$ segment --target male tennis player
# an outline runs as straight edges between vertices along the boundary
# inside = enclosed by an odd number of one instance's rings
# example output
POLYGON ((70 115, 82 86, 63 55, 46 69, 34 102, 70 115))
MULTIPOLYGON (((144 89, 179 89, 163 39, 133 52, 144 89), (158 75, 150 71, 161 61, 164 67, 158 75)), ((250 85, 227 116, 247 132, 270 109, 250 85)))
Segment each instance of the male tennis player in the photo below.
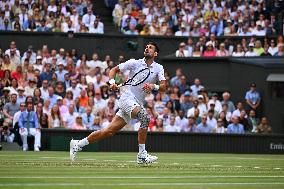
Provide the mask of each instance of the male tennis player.
POLYGON ((148 163, 152 163, 158 159, 158 157, 150 155, 146 152, 145 145, 148 125, 150 121, 150 117, 147 113, 143 106, 143 102, 147 93, 151 93, 153 89, 154 90, 160 90, 161 92, 165 91, 166 87, 166 80, 164 76, 164 71, 163 66, 155 62, 154 59, 158 56, 159 50, 157 45, 153 42, 149 42, 146 46, 144 52, 144 58, 136 60, 135 59, 131 59, 111 69, 109 75, 110 81, 109 79, 110 89, 113 90, 117 90, 118 86, 115 82, 114 78, 117 72, 122 72, 129 71, 129 78, 133 77, 137 73, 142 70, 148 67, 150 69, 150 73, 147 79, 142 83, 136 86, 129 85, 126 91, 121 96, 118 103, 119 110, 116 114, 114 118, 107 128, 97 131, 92 132, 89 136, 81 140, 70 140, 70 155, 71 163, 75 161, 76 155, 77 152, 82 150, 83 147, 87 145, 92 143, 97 142, 107 137, 113 136, 117 132, 123 128, 132 118, 136 118, 140 121, 141 125, 138 131, 138 136, 139 152, 137 156, 137 163, 140 164, 148 163), (157 85, 158 81, 161 84, 157 85))

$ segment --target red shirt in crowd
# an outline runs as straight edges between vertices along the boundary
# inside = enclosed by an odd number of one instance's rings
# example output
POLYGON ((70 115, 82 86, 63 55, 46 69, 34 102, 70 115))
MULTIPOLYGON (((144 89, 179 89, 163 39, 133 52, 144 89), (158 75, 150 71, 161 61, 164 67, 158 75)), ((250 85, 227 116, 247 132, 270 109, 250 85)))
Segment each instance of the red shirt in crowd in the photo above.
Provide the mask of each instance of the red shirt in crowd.
POLYGON ((16 78, 14 79, 20 80, 22 77, 22 73, 16 72, 18 71, 13 71, 11 74, 11 78, 16 78))
POLYGON ((0 70, 0 79, 3 79, 4 77, 4 71, 2 70, 0 70))
POLYGON ((216 55, 216 51, 205 51, 203 54, 204 57, 215 57, 216 55))

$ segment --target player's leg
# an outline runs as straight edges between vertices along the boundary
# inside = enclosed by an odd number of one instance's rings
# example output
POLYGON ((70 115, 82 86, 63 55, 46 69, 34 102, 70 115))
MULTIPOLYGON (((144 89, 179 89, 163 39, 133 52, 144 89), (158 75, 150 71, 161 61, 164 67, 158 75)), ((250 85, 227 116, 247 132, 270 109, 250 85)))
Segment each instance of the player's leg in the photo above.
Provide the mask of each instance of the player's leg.
POLYGON ((138 131, 138 138, 139 152, 137 156, 137 163, 141 164, 144 163, 151 163, 157 160, 158 158, 159 157, 149 155, 146 150, 145 147, 145 146, 147 135, 148 126, 150 121, 150 117, 149 115, 143 107, 142 109, 139 105, 132 110, 131 115, 132 118, 136 118, 140 121, 141 125, 138 131))
MULTIPOLYGON (((116 115, 112 121, 109 126, 101 130, 97 131, 96 131, 92 133, 87 137, 88 143, 92 143, 97 142, 105 138, 112 136, 117 132, 123 128, 126 124, 126 123, 123 118, 120 117, 116 115)), ((80 145, 80 144, 79 142, 79 146, 82 147, 84 146, 80 145)))
POLYGON ((87 145, 92 143, 97 142, 105 138, 109 137, 113 135, 121 129, 126 125, 126 123, 123 118, 120 117, 116 115, 108 127, 101 130, 92 132, 89 136, 81 140, 71 140, 70 145, 70 158, 72 162, 75 160, 77 152, 82 150, 83 147, 87 145))

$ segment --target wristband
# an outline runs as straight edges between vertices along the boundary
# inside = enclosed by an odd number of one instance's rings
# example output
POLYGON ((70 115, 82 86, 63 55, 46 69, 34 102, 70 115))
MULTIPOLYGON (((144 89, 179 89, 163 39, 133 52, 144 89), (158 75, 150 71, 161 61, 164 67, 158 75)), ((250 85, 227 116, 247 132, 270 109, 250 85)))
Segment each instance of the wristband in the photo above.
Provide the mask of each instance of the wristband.
POLYGON ((111 79, 107 82, 111 85, 115 84, 115 80, 113 79, 111 79))
POLYGON ((154 90, 158 91, 160 87, 159 85, 155 84, 154 85, 154 90))

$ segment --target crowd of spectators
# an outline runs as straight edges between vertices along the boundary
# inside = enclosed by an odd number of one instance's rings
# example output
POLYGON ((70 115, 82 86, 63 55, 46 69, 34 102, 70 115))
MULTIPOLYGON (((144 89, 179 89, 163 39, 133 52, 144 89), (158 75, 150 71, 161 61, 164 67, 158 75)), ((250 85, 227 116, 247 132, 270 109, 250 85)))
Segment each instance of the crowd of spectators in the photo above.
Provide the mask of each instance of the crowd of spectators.
POLYGON ((278 11, 282 10, 283 6, 283 1, 279 0, 216 0, 214 1, 208 0, 125 0, 118 0, 118 1, 113 10, 113 20, 115 24, 123 33, 133 35, 149 35, 184 36, 188 37, 207 36, 214 34, 218 36, 260 36, 280 34, 278 30, 279 26, 278 20, 276 15, 278 11))
POLYGON ((228 37, 223 41, 218 40, 214 34, 211 34, 208 39, 204 36, 199 38, 198 41, 193 42, 193 38, 189 37, 186 42, 181 42, 178 48, 175 53, 175 57, 225 57, 229 56, 238 57, 245 57, 268 56, 284 56, 284 43, 283 36, 280 36, 276 39, 272 38, 270 39, 264 38, 263 42, 254 37, 249 38, 244 38, 234 44, 228 37))
POLYGON ((91 0, 69 0, 71 1, 63 0, 3 0, 0 3, 0 30, 9 31, 20 31, 43 32, 60 32, 83 33, 95 33, 104 34, 104 25, 101 21, 100 16, 95 14, 93 4, 91 0))
MULTIPOLYGON (((116 65, 125 61, 121 54, 115 63, 108 54, 105 57, 103 62, 95 51, 90 59, 85 53, 79 56, 77 50, 73 49, 69 52, 62 48, 58 50, 49 48, 45 44, 41 49, 35 50, 31 45, 24 53, 18 50, 15 41, 11 41, 9 48, 0 52, 0 102, 1 138, 11 142, 16 138, 22 138, 24 145, 23 149, 27 150, 26 142, 28 135, 35 135, 35 150, 39 150, 40 144, 40 128, 59 128, 87 130, 98 130, 108 126, 117 111, 117 100, 122 92, 109 91, 107 83, 109 70, 116 65), (14 131, 19 130, 19 134, 14 131)), ((144 101, 147 112, 151 115, 151 121, 149 125, 149 131, 180 132, 196 132, 239 133, 251 132, 268 133, 272 131, 266 118, 261 116, 261 97, 256 89, 256 85, 252 83, 244 99, 245 103, 240 102, 235 103, 230 100, 230 93, 226 91, 220 96, 215 93, 209 94, 198 78, 189 86, 189 79, 182 73, 181 69, 177 69, 175 77, 171 77, 165 72, 168 88, 167 93, 157 93, 149 94, 144 101)), ((137 130, 140 126, 135 119, 130 124, 126 126, 124 130, 137 130)), ((124 82, 127 76, 121 73, 116 76, 117 83, 124 82)))

